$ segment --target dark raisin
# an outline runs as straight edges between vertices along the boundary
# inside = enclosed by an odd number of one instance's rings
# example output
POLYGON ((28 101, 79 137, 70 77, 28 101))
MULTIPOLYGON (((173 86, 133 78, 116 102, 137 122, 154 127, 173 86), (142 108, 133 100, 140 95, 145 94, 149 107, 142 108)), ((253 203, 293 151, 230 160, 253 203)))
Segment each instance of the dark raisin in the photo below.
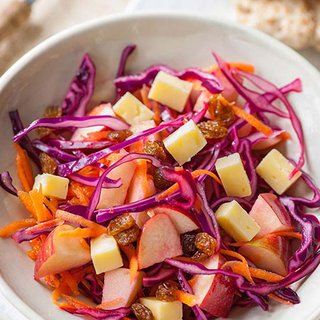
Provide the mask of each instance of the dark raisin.
POLYGON ((180 236, 183 252, 183 254, 186 256, 192 256, 196 253, 197 249, 195 245, 195 241, 196 235, 191 233, 185 233, 180 236))
POLYGON ((161 168, 155 168, 153 175, 155 187, 161 190, 163 190, 167 189, 174 184, 172 183, 174 182, 169 181, 164 178, 163 173, 161 168))
POLYGON ((170 302, 177 300, 176 293, 177 288, 178 290, 178 286, 176 282, 172 281, 167 281, 159 285, 156 291, 155 295, 158 300, 170 302))
POLYGON ((133 303, 131 307, 135 316, 138 320, 154 320, 154 317, 151 310, 142 304, 140 303, 133 303))
POLYGON ((219 122, 210 120, 208 121, 204 121, 199 123, 198 126, 205 138, 210 139, 216 139, 225 137, 227 135, 228 131, 226 127, 220 125, 219 122))
POLYGON ((57 164, 54 159, 49 156, 48 154, 44 153, 40 153, 39 158, 41 166, 41 168, 43 173, 54 174, 58 165, 57 164))
POLYGON ((140 230, 138 226, 136 225, 134 225, 134 226, 128 229, 114 235, 115 240, 121 245, 125 245, 124 246, 134 242, 137 241, 139 234, 140 230))
POLYGON ((144 153, 155 156, 157 158, 162 161, 166 161, 167 156, 165 151, 164 146, 162 141, 147 141, 144 147, 144 153))
POLYGON ((107 138, 107 139, 112 141, 115 142, 121 142, 125 140, 127 138, 132 135, 132 132, 130 130, 126 130, 126 129, 124 130, 112 131, 108 133, 107 138))
POLYGON ((132 216, 128 214, 124 214, 124 215, 119 216, 111 220, 107 228, 110 235, 115 235, 121 232, 130 228, 135 225, 135 221, 133 217, 132 216))
POLYGON ((202 233, 198 233, 195 238, 195 245, 198 250, 199 251, 206 254, 208 256, 212 256, 210 255, 214 254, 216 246, 216 242, 214 238, 208 234, 204 232, 200 232, 202 233))

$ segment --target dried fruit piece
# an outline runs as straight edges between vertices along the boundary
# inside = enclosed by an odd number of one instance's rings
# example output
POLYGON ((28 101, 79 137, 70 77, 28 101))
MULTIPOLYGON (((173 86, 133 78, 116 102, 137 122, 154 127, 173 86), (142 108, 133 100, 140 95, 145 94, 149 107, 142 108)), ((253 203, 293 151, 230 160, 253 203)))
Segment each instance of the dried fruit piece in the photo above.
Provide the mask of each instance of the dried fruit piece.
POLYGON ((147 141, 144 147, 144 153, 155 156, 157 158, 162 161, 165 161, 167 157, 164 147, 163 142, 161 141, 147 141))
POLYGON ((207 233, 203 232, 199 233, 198 233, 195 238, 195 245, 198 250, 199 251, 206 254, 208 256, 212 256, 210 255, 214 254, 216 246, 216 242, 214 238, 207 233))
POLYGON ((125 214, 123 215, 121 215, 111 220, 107 228, 108 230, 109 235, 113 235, 113 236, 117 234, 134 226, 135 225, 135 221, 133 217, 131 215, 125 214))
POLYGON ((222 126, 228 127, 229 126, 233 123, 235 118, 233 110, 228 101, 220 94, 218 95, 214 95, 208 100, 208 104, 209 106, 208 110, 212 118, 216 120, 222 126))
POLYGON ((203 261, 207 259, 208 258, 210 257, 206 254, 202 252, 198 251, 192 256, 192 260, 197 261, 203 261))
POLYGON ((48 154, 44 153, 40 153, 39 158, 42 170, 43 173, 54 174, 58 165, 57 164, 54 159, 49 156, 48 154))
POLYGON ((202 133, 206 139, 216 139, 225 137, 227 135, 228 131, 226 127, 220 125, 219 122, 210 120, 208 121, 204 121, 199 123, 198 126, 202 133))
POLYGON ((144 304, 138 303, 133 303, 131 307, 135 316, 138 320, 154 320, 154 317, 150 309, 143 305, 144 304))
POLYGON ((133 134, 132 131, 126 129, 124 130, 112 131, 107 134, 107 139, 112 141, 115 142, 121 142, 125 140, 127 138, 133 134))
POLYGON ((161 190, 164 190, 172 186, 173 182, 171 182, 167 180, 163 177, 163 173, 161 169, 162 168, 155 168, 153 171, 153 175, 155 187, 161 190))
POLYGON ((139 234, 140 230, 138 226, 136 225, 134 225, 134 226, 128 229, 114 235, 115 240, 121 245, 125 245, 124 246, 134 242, 137 241, 139 234))
MULTIPOLYGON (((62 114, 62 109, 58 106, 49 106, 47 107, 46 107, 43 117, 48 118, 53 118, 60 117, 62 114)), ((37 131, 37 135, 38 133, 39 137, 43 137, 49 135, 52 131, 52 129, 46 128, 38 128, 37 131)))
POLYGON ((181 242, 183 251, 183 255, 191 257, 192 256, 196 253, 197 249, 195 245, 195 242, 196 234, 192 233, 185 233, 180 236, 180 238, 181 242))
POLYGON ((156 291, 155 295, 157 299, 162 301, 171 302, 177 300, 176 293, 177 288, 178 290, 178 286, 176 282, 172 281, 169 280, 159 285, 156 291))

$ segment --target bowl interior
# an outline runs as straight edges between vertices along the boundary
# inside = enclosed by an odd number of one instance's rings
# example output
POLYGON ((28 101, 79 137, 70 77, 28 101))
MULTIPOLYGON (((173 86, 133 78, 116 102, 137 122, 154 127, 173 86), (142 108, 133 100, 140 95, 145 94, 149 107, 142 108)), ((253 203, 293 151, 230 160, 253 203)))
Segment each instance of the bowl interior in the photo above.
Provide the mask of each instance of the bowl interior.
MULTIPOLYGON (((320 168, 317 162, 320 155, 320 149, 316 146, 319 133, 320 112, 316 112, 316 107, 320 105, 320 77, 316 70, 297 54, 283 45, 260 33, 237 26, 204 18, 172 14, 140 14, 132 16, 120 16, 91 22, 63 33, 50 39, 28 54, 13 67, 0 81, 0 137, 2 148, 0 155, 1 171, 10 169, 15 179, 14 160, 14 151, 11 140, 12 136, 10 124, 7 114, 9 110, 19 109, 24 123, 28 123, 40 116, 45 106, 60 104, 84 52, 89 52, 97 67, 96 91, 93 101, 97 102, 111 98, 114 90, 112 84, 121 50, 129 43, 136 43, 138 48, 129 61, 127 72, 140 70, 154 63, 166 63, 177 68, 190 66, 205 67, 215 63, 211 54, 212 49, 227 60, 253 63, 256 67, 257 72, 278 85, 283 85, 298 77, 302 79, 304 90, 302 94, 292 94, 291 99, 302 121, 307 145, 307 163, 305 168, 320 184, 320 168)), ((31 319, 59 319, 74 319, 74 317, 58 310, 52 303, 49 290, 33 280, 33 262, 24 255, 24 247, 18 248, 13 241, 0 239, 0 265, 1 275, 0 288, 19 309, 31 319)), ((315 284, 320 277, 318 270, 299 289, 302 304, 292 307, 272 307, 272 314, 261 312, 258 308, 237 311, 231 316, 240 319, 286 319, 312 319, 316 314, 320 289, 315 284)), ((0 218, 0 226, 24 215, 24 211, 15 198, 0 190, 0 198, 3 206, 0 218)), ((299 150, 294 138, 287 146, 287 154, 297 160, 299 150)))

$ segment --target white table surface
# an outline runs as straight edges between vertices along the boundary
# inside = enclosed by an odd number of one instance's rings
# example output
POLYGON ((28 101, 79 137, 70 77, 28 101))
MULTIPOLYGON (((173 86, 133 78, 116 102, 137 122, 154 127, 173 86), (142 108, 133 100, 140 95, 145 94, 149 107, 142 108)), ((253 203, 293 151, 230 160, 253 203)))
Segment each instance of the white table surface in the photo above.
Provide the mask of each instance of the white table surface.
MULTIPOLYGON (((235 15, 232 4, 234 0, 130 0, 92 0, 88 1, 70 0, 37 0, 34 6, 30 23, 27 27, 16 34, 9 40, 0 44, 0 75, 18 58, 31 48, 49 36, 59 31, 77 23, 107 14, 112 14, 118 12, 124 12, 162 10, 178 11, 199 13, 227 20, 235 21, 235 15), (69 9, 66 11, 66 3, 69 9), (58 21, 54 17, 59 17, 58 21)), ((0 293, 0 320, 28 320, 14 308, 14 302, 8 302, 0 293)), ((300 52, 303 55, 320 70, 320 53, 311 49, 300 52)))

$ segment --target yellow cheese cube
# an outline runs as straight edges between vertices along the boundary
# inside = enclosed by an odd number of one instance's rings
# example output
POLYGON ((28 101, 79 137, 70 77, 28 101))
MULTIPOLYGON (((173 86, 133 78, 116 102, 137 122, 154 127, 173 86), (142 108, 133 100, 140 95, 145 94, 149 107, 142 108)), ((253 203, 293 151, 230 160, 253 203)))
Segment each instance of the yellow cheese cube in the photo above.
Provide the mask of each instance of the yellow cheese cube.
POLYGON ((33 189, 35 189, 39 190, 41 184, 41 189, 44 196, 60 199, 66 199, 68 191, 69 179, 67 178, 45 173, 44 174, 38 175, 35 178, 33 189))
POLYGON ((264 179, 267 183, 276 193, 280 195, 286 191, 301 175, 301 172, 299 171, 289 180, 290 173, 294 170, 294 166, 276 149, 272 149, 263 159, 256 168, 257 174, 264 179))
POLYGON ((157 300, 155 297, 143 297, 145 298, 140 298, 140 303, 144 305, 149 309, 150 309, 154 317, 154 320, 182 320, 183 315, 182 304, 181 302, 177 301, 168 302, 164 301, 157 300))
POLYGON ((233 200, 233 201, 226 203, 222 204, 215 213, 217 221, 221 228, 233 238, 237 241, 249 241, 260 231, 260 227, 254 220, 240 205, 237 201, 233 200))
POLYGON ((160 102, 162 104, 166 105, 172 109, 182 113, 192 89, 193 85, 191 82, 186 81, 182 80, 177 77, 164 72, 160 71, 155 78, 152 85, 147 98, 160 102))
POLYGON ((113 111, 127 122, 132 125, 140 122, 145 120, 149 120, 153 118, 154 113, 141 102, 133 95, 129 92, 127 92, 119 99, 113 107, 113 111))
POLYGON ((193 121, 194 120, 190 120, 170 135, 164 140, 164 146, 177 162, 181 165, 188 161, 202 149, 207 144, 206 140, 201 131, 193 121))
POLYGON ((250 196, 252 192, 250 183, 247 174, 245 170, 241 159, 239 153, 235 153, 228 156, 220 158, 216 161, 216 169, 225 190, 228 196, 236 196, 243 197, 250 196))
POLYGON ((96 274, 99 274, 122 267, 123 265, 121 254, 116 241, 113 236, 110 236, 106 234, 103 234, 98 237, 91 240, 91 255, 96 274))
POLYGON ((145 120, 131 126, 130 129, 134 134, 137 133, 156 127, 154 120, 145 120))

